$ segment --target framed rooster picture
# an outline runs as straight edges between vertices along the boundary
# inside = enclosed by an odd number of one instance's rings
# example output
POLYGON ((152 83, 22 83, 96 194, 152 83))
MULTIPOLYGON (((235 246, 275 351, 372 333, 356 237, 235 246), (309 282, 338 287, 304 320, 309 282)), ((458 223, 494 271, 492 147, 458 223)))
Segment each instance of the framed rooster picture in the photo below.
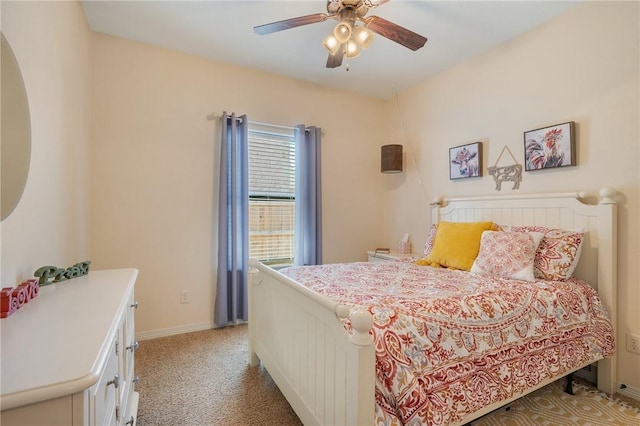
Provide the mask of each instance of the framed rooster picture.
POLYGON ((561 167, 576 165, 574 121, 564 123, 524 132, 525 171, 530 171, 561 167))

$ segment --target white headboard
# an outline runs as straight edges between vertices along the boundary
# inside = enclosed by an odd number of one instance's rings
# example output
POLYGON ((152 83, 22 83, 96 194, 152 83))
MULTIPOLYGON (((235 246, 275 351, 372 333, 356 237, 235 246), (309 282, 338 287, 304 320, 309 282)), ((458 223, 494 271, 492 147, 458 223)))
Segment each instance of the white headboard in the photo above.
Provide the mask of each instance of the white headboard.
MULTIPOLYGON (((583 229, 585 233, 581 256, 574 275, 582 279, 597 289, 616 329, 617 265, 617 205, 614 199, 616 191, 610 188, 600 189, 594 205, 582 201, 588 198, 586 193, 560 193, 503 195, 453 198, 440 200, 432 204, 432 223, 443 221, 457 222, 490 221, 506 225, 534 225, 565 229, 583 229)), ((598 370, 598 382, 605 380, 611 383, 611 390, 615 389, 615 371, 613 359, 608 359, 607 372, 598 370)))

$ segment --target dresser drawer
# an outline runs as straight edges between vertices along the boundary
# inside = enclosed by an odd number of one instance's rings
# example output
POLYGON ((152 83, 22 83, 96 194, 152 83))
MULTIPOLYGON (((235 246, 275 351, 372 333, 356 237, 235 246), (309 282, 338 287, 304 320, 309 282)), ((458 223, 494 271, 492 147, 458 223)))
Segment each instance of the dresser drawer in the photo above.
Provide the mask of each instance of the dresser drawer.
POLYGON ((117 338, 112 343, 106 363, 105 368, 98 382, 94 387, 92 392, 93 420, 93 425, 116 425, 118 420, 116 414, 116 407, 119 396, 119 389, 121 385, 121 378, 118 371, 118 357, 116 353, 117 338))
POLYGON ((3 426, 32 426, 36 425, 59 426, 67 426, 73 424, 72 413, 73 405, 72 396, 58 398, 9 410, 2 411, 0 415, 0 423, 3 426))
POLYGON ((138 302, 136 301, 133 293, 132 292, 127 301, 126 308, 126 314, 124 322, 124 341, 128 344, 135 339, 135 314, 138 306, 138 302))
POLYGON ((130 417, 132 412, 131 401, 131 396, 134 390, 134 361, 135 353, 138 347, 138 343, 135 339, 135 313, 138 305, 134 298, 133 292, 127 301, 125 318, 122 325, 123 345, 120 370, 121 374, 122 382, 120 397, 120 412, 126 422, 130 417))

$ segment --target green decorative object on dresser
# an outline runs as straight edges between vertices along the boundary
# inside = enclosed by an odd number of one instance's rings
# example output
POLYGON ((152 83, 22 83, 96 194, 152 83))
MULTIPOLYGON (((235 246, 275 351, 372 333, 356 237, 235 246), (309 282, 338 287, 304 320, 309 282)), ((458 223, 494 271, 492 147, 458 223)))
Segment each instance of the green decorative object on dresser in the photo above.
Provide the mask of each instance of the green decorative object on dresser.
POLYGON ((39 286, 45 286, 53 283, 83 276, 88 274, 91 261, 83 261, 65 269, 54 266, 43 266, 39 268, 34 272, 34 276, 39 277, 39 286))

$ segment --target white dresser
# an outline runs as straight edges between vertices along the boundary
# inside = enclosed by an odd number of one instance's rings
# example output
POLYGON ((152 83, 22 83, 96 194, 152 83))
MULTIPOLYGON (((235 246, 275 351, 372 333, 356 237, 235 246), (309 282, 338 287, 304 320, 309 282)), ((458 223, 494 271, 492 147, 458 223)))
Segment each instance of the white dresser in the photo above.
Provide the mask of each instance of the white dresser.
POLYGON ((138 272, 135 268, 113 270, 91 271, 85 276, 41 287, 39 295, 10 316, 0 321, 1 342, 0 373, 0 422, 2 426, 23 425, 71 425, 75 426, 134 425, 137 413, 138 393, 134 391, 134 356, 138 345, 135 339, 134 314, 137 307, 134 297, 134 287, 138 272))

